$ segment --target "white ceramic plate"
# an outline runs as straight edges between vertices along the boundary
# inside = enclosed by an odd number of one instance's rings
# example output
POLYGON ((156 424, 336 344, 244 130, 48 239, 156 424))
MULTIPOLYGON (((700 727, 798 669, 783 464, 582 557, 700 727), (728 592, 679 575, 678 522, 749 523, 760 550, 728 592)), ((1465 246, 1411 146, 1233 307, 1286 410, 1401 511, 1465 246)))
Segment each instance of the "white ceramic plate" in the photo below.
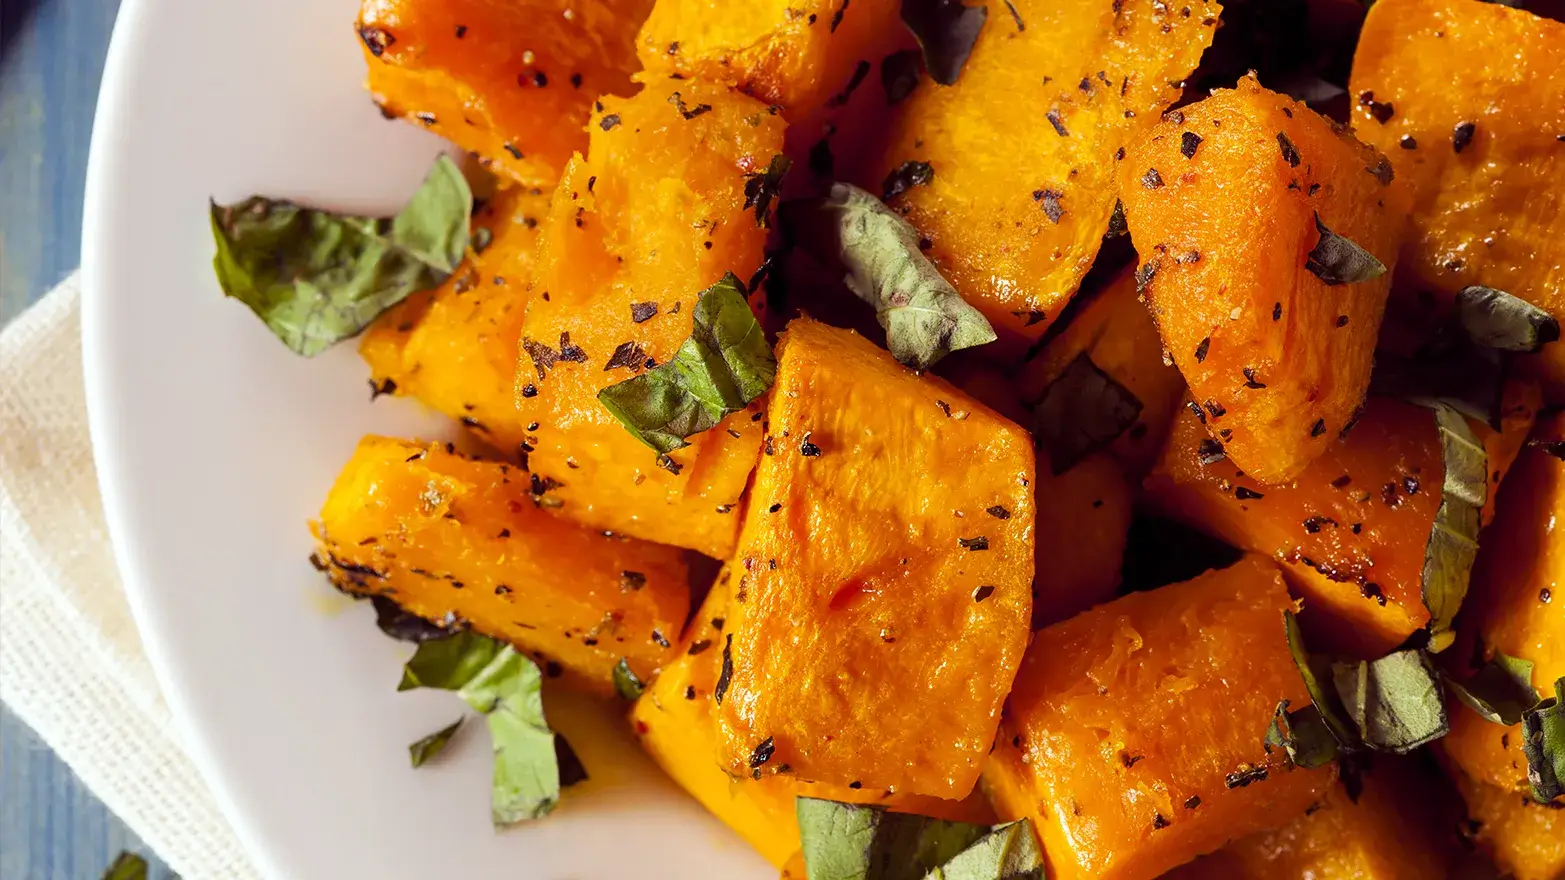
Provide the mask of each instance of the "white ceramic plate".
POLYGON ((84 343, 91 425, 107 513, 122 572, 144 641, 192 751, 228 816, 269 877, 307 880, 467 878, 763 878, 776 874, 641 758, 608 711, 567 701, 550 704, 551 719, 576 745, 593 778, 543 822, 497 833, 488 824, 488 738, 476 727, 441 766, 410 770, 405 745, 457 717, 460 703, 447 693, 394 692, 406 648, 379 635, 368 609, 337 600, 306 561, 311 545, 306 525, 362 433, 438 436, 445 424, 399 401, 369 402, 366 370, 349 344, 309 361, 290 354, 240 304, 224 299, 212 275, 207 199, 235 200, 257 191, 352 210, 393 211, 418 184, 440 143, 407 125, 383 121, 361 88, 363 64, 351 25, 358 0, 125 0, 114 36, 100 99, 89 172, 84 237, 84 343))

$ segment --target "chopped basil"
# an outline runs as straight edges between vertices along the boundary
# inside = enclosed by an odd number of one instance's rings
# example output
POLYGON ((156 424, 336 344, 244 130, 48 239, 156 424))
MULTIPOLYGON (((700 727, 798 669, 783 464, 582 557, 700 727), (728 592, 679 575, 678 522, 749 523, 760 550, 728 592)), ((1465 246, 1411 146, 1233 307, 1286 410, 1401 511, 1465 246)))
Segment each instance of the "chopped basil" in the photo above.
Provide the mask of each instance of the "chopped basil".
POLYGON ((745 196, 744 209, 754 209, 757 225, 766 225, 771 202, 780 194, 783 179, 791 166, 791 160, 785 155, 775 154, 764 171, 747 175, 744 187, 745 196))
POLYGON ((881 64, 881 82, 887 104, 894 105, 905 99, 917 87, 922 75, 918 50, 909 50, 897 51, 885 57, 881 64))
POLYGON ((771 388, 777 364, 760 326, 747 303, 741 282, 731 273, 700 294, 694 309, 692 333, 670 361, 642 374, 602 389, 597 398, 634 437, 663 455, 687 445, 687 438, 715 426, 726 416, 740 410, 771 388))
POLYGON ((459 718, 455 722, 409 745, 410 764, 414 768, 419 768, 442 753, 449 742, 462 725, 465 719, 459 718))
POLYGON ((1421 650, 1410 649, 1394 652, 1376 660, 1333 664, 1333 678, 1336 689, 1365 744, 1377 750, 1403 754, 1445 735, 1450 728, 1435 667, 1428 654, 1421 650))
POLYGON ((1528 778, 1534 799, 1542 803, 1549 803, 1565 795, 1565 675, 1554 682, 1555 696, 1541 702, 1523 716, 1523 750, 1528 762, 1528 778))
POLYGON ((987 17, 987 8, 983 6, 968 7, 960 0, 901 0, 901 19, 918 40, 929 75, 939 84, 949 86, 955 84, 976 43, 987 17))
POLYGON ((422 643, 405 667, 399 690, 428 687, 455 691, 471 708, 485 716, 493 744, 494 762, 491 813, 497 827, 547 815, 557 804, 564 781, 555 734, 546 724, 541 697, 542 674, 534 662, 507 644, 469 631, 422 643))
POLYGON ((1306 268, 1329 286, 1368 281, 1387 273, 1387 267, 1373 255, 1349 239, 1336 234, 1326 227, 1316 211, 1315 222, 1320 240, 1307 256, 1306 268))
POLYGON ((216 245, 214 268, 223 293, 246 304, 287 347, 304 356, 314 356, 336 342, 360 333, 379 315, 413 293, 436 287, 454 272, 467 251, 473 196, 457 164, 442 154, 410 202, 393 219, 348 215, 301 207, 291 202, 256 196, 229 206, 210 205, 210 221, 216 245))
POLYGON ((1468 286, 1456 294, 1457 317, 1462 328, 1473 342, 1499 350, 1531 353, 1560 338, 1560 324, 1551 314, 1528 302, 1501 290, 1480 286, 1468 286))
POLYGON ((115 859, 103 876, 102 880, 148 880, 148 864, 142 856, 123 850, 115 859))
POLYGON ((1082 352, 1047 388, 1034 411, 1033 428, 1035 439, 1046 453, 1055 474, 1062 474, 1082 460, 1111 443, 1135 423, 1143 408, 1142 402, 1130 391, 1094 364, 1087 352, 1082 352))
POLYGON ((1448 688, 1463 702, 1488 721, 1508 726, 1520 723, 1524 714, 1538 704, 1539 698, 1531 683, 1534 663, 1498 652, 1491 660, 1465 681, 1447 680, 1448 688))
POLYGON ((1332 683, 1330 660, 1312 656, 1305 644, 1296 616, 1290 611, 1284 611, 1285 636, 1291 656, 1300 673, 1312 702, 1324 725, 1338 743, 1343 746, 1352 746, 1358 739, 1335 692, 1326 690, 1332 683))
POLYGON ((1433 409, 1441 443, 1444 471, 1441 502, 1426 546, 1422 576, 1422 600, 1431 615, 1427 628, 1430 635, 1429 650, 1436 653, 1445 650, 1453 642, 1452 624, 1467 592, 1470 573, 1477 554, 1480 514, 1487 495, 1488 462, 1485 448, 1469 425, 1465 416, 1445 402, 1433 401, 1428 403, 1433 409))
POLYGON ((1041 880, 1045 875, 1042 855, 1029 819, 991 827, 935 819, 912 814, 890 812, 881 807, 850 804, 799 796, 795 803, 806 870, 811 880, 1041 880))
POLYGON ((927 369, 950 352, 989 343, 997 337, 987 320, 955 291, 919 248, 920 233, 871 194, 848 184, 834 184, 829 198, 820 203, 820 214, 827 222, 821 226, 835 232, 835 258, 845 271, 844 282, 855 295, 875 307, 879 324, 886 329, 889 351, 898 361, 916 370, 927 369))
POLYGON ((1263 741, 1268 747, 1282 747, 1293 764, 1307 769, 1322 766, 1338 758, 1341 753, 1338 741, 1327 727, 1319 710, 1313 705, 1291 712, 1287 711, 1291 701, 1283 700, 1276 707, 1273 720, 1263 741))
POLYGON ((373 595, 370 599, 376 613, 376 622, 379 629, 386 635, 396 640, 417 643, 445 637, 452 633, 452 629, 425 620, 404 610, 392 599, 383 595, 373 595))
POLYGON ((924 161, 910 160, 904 162, 886 176, 882 186, 882 199, 888 202, 917 186, 929 185, 934 178, 934 170, 931 164, 924 161))
POLYGON ((612 678, 615 690, 619 697, 627 701, 634 701, 640 697, 645 689, 645 684, 630 667, 626 658, 621 658, 612 671, 612 678))

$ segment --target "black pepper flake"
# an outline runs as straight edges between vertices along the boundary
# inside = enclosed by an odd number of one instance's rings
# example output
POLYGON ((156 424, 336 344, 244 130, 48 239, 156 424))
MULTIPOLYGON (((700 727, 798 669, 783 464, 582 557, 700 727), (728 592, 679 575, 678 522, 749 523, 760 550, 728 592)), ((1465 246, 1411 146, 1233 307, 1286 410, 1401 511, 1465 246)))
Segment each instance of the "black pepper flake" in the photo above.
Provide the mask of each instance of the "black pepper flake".
POLYGON ((1196 401, 1187 401, 1186 405, 1198 419, 1202 424, 1206 424, 1206 415, 1202 407, 1196 401))
POLYGON ((1258 500, 1264 498, 1263 494, 1243 486, 1240 486, 1235 488, 1235 498, 1239 500, 1258 500))
POLYGON ((1226 453, 1222 444, 1217 440, 1210 438, 1203 438, 1198 446, 1197 457, 1200 464, 1204 466, 1211 465, 1226 459, 1226 453))
POLYGON ((1147 172, 1143 175, 1140 181, 1144 188, 1151 190, 1161 188, 1164 184, 1163 180, 1159 172, 1154 168, 1149 168, 1147 172))
POLYGON ((711 646, 711 641, 707 639, 703 639, 692 642, 687 650, 688 655, 693 656, 701 654, 711 646))
POLYGON ((1136 269, 1135 277, 1138 292, 1144 290, 1155 277, 1160 268, 1161 262, 1159 258, 1154 257, 1136 269))
POLYGON ((880 78, 887 105, 895 105, 907 97, 918 85, 922 74, 920 58, 922 54, 914 48, 893 53, 882 60, 880 78))
POLYGON ((1153 828, 1155 830, 1159 830, 1170 826, 1171 822, 1160 813, 1154 813, 1153 828))
POLYGON ((1279 302, 1275 302, 1272 312, 1272 321, 1279 321, 1283 312, 1282 304, 1279 302))
POLYGON ((975 602, 982 602, 991 596, 995 592, 995 587, 991 585, 981 585, 974 592, 973 597, 975 602))
POLYGON ((1350 475, 1344 474, 1332 480, 1330 484, 1333 488, 1342 489, 1349 485, 1352 481, 1350 475))
MULTIPOLYGON (((1375 165, 1366 168, 1367 172, 1383 185, 1390 185, 1394 178, 1394 170, 1389 160, 1381 155, 1375 165)), ((1311 191, 1311 196, 1319 184, 1312 184, 1311 191)))
POLYGON ((676 476, 678 476, 684 467, 666 454, 660 454, 656 459, 655 463, 659 468, 663 469, 676 476))
POLYGON ((1318 419, 1311 428, 1310 433, 1311 438, 1318 437, 1325 433, 1326 427, 1324 419, 1318 419))
POLYGON ((722 704, 730 685, 733 674, 733 664, 731 650, 733 635, 728 633, 725 640, 722 656, 720 675, 713 690, 713 696, 718 706, 722 704))
POLYGON ((1475 123, 1469 122, 1461 122, 1456 125, 1453 131, 1452 143, 1454 152, 1459 154, 1472 142, 1476 129, 1475 123))
POLYGON ((1190 159, 1194 157, 1203 139, 1195 133, 1190 131, 1184 131, 1181 137, 1181 145, 1180 152, 1185 158, 1190 159))
POLYGON ((1033 199, 1039 202, 1045 214, 1053 224, 1058 224, 1063 215, 1064 210, 1060 202, 1063 194, 1053 190, 1041 189, 1033 192, 1033 199))
POLYGON ((1335 327, 1340 328, 1345 327, 1349 322, 1349 317, 1346 315, 1339 315, 1335 322, 1335 327))
POLYGON ((602 131, 607 132, 618 126, 621 122, 621 118, 619 114, 607 114, 601 118, 599 124, 602 131))
POLYGON ((1145 759, 1145 755, 1132 755, 1126 752, 1121 752, 1121 761, 1126 768, 1130 768, 1140 761, 1145 759))
POLYGON ((848 786, 850 789, 857 790, 862 788, 862 782, 856 780, 849 783, 848 786))
POLYGON ((372 55, 378 58, 382 56, 386 49, 395 44, 396 39, 389 31, 376 27, 360 27, 358 32, 361 39, 372 55))
POLYGON ((368 381, 371 389, 371 400, 372 402, 380 396, 392 394, 397 390, 397 384, 392 378, 387 378, 378 383, 373 378, 368 381))
POLYGON ((620 587, 622 591, 627 592, 638 591, 644 588, 647 582, 647 578, 645 574, 637 571, 626 570, 621 572, 620 583, 620 587))
POLYGON ((853 92, 859 87, 870 71, 872 66, 869 61, 860 59, 857 64, 848 82, 842 91, 828 100, 826 107, 840 107, 846 105, 849 101, 853 92))
POLYGON ((928 185, 934 178, 934 168, 927 162, 912 160, 903 163, 883 180, 883 193, 882 200, 887 202, 917 186, 928 185))
POLYGON ((687 107, 680 93, 676 91, 671 93, 667 103, 673 104, 685 120, 690 120, 710 112, 713 108, 708 104, 699 104, 693 107, 687 107))
POLYGON ((779 512, 782 508, 782 503, 773 503, 768 509, 768 513, 775 513, 779 512))
POLYGON ((1162 119, 1165 121, 1175 125, 1182 125, 1185 121, 1185 117, 1181 110, 1175 109, 1171 109, 1162 113, 1162 119))
POLYGON ((1116 161, 1122 161, 1125 157, 1126 153, 1125 148, 1122 146, 1117 149, 1115 156, 1116 161))
POLYGON ((693 685, 687 685, 685 693, 685 700, 694 700, 696 697, 696 691, 693 685))
POLYGON ((619 345, 614 351, 604 368, 605 372, 618 368, 627 368, 637 373, 647 361, 646 353, 640 344, 635 342, 626 342, 619 345))
POLYGON ((1394 116, 1394 105, 1390 102, 1377 102, 1372 91, 1365 91, 1359 95, 1358 100, 1359 104, 1367 108, 1371 116, 1379 123, 1384 124, 1394 116))
POLYGON ((800 454, 806 457, 817 457, 821 455, 822 451, 821 447, 811 442, 812 432, 806 432, 800 446, 800 454))
POLYGON ((985 551, 989 549, 989 539, 983 535, 971 538, 959 538, 958 542, 960 546, 972 552, 979 551, 985 551))
POLYGON ((649 320, 658 314, 658 305, 654 302, 639 302, 630 304, 631 316, 633 323, 639 324, 649 320))
POLYGON ((572 73, 569 80, 573 88, 580 88, 583 83, 583 76, 579 73, 572 73))
POLYGON ((1222 418, 1226 413, 1226 409, 1220 402, 1210 399, 1205 402, 1204 407, 1213 419, 1222 418))
POLYGON ((842 4, 834 13, 829 26, 829 32, 834 33, 842 21, 851 0, 843 0, 842 4))
POLYGON ((1334 526, 1338 525, 1333 519, 1323 516, 1315 515, 1303 520, 1303 526, 1305 531, 1311 534, 1318 534, 1326 524, 1334 526))
POLYGON ((996 505, 986 508, 986 513, 1000 520, 1008 520, 1011 516, 1010 510, 1000 505, 996 505))
POLYGON ((1064 124, 1061 114, 1057 108, 1051 108, 1046 114, 1046 118, 1050 123, 1058 135, 1062 137, 1068 137, 1069 133, 1064 124))
POLYGON ((1417 150, 1417 139, 1411 135, 1404 135, 1398 140, 1399 147, 1405 150, 1417 150))
POLYGON ((1360 590, 1361 594, 1364 598, 1373 600, 1383 607, 1387 605, 1387 600, 1381 588, 1378 584, 1371 582, 1367 582, 1360 585, 1360 590))
MULTIPOLYGON (((712 628, 720 632, 724 629, 726 622, 725 618, 718 617, 716 618, 712 618, 710 622, 712 628)), ((724 584, 727 580, 726 574, 724 578, 724 584)))
POLYGON ((1403 478, 1403 489, 1409 496, 1417 494, 1421 487, 1419 480, 1415 477, 1410 475, 1403 478))
POLYGON ((1544 587, 1540 589, 1538 596, 1540 603, 1545 604, 1550 604, 1552 597, 1552 593, 1550 587, 1544 587))
POLYGON ((1194 809, 1200 806, 1201 802, 1201 798, 1198 796, 1192 796, 1184 802, 1184 806, 1188 809, 1194 809))
POLYGON ((551 660, 546 662, 545 667, 545 673, 547 677, 554 678, 562 677, 564 671, 562 665, 556 661, 551 660))
POLYGON ((774 737, 769 737, 756 746, 748 762, 749 766, 752 770, 758 769, 769 761, 775 752, 774 737))
POLYGON ((1282 156, 1290 167, 1297 167, 1301 162, 1301 158, 1294 145, 1285 133, 1279 132, 1276 137, 1282 156))
POLYGON ((658 629, 653 629, 651 637, 652 641, 661 647, 666 649, 672 646, 665 636, 664 637, 658 629))
POLYGON ((1227 789, 1246 787, 1252 783, 1266 780, 1269 774, 1267 768, 1262 766, 1241 765, 1237 770, 1225 776, 1225 784, 1227 789))
POLYGON ((1255 377, 1255 369, 1247 366, 1242 369, 1242 374, 1245 379, 1244 387, 1251 389, 1263 389, 1267 387, 1264 383, 1259 382, 1255 377))
POLYGON ((1353 523, 1350 527, 1353 534, 1357 535, 1362 533, 1363 525, 1362 523, 1353 523))

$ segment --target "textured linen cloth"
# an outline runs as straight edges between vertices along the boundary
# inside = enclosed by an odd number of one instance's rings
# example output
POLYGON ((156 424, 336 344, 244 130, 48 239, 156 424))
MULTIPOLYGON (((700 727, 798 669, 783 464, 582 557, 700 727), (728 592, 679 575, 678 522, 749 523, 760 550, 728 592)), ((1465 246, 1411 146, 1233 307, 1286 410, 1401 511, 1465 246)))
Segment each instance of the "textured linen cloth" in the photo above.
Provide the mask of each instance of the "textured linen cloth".
POLYGON ((78 278, 71 277, 0 332, 0 698, 44 739, 87 785, 177 872, 189 880, 245 880, 259 877, 181 743, 140 642, 110 548, 88 434, 82 372, 78 278))

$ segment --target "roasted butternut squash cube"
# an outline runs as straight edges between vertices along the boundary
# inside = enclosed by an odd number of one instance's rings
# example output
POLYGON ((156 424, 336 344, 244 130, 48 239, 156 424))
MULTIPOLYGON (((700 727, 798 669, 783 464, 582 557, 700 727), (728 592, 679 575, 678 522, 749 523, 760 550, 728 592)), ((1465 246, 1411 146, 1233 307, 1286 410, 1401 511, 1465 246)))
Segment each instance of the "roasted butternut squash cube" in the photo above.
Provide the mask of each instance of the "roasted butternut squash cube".
MULTIPOLYGON (((1374 396, 1348 435, 1335 441, 1287 486, 1264 486, 1251 479, 1227 455, 1224 445, 1208 436, 1193 403, 1176 417, 1174 429, 1157 470, 1146 480, 1144 499, 1149 509, 1201 529, 1243 549, 1274 558, 1281 565, 1294 591, 1304 599, 1303 621, 1316 646, 1364 657, 1379 656, 1395 648, 1431 620, 1422 597, 1425 552, 1440 504, 1445 470, 1433 411, 1408 403, 1374 396)), ((1491 499, 1532 425, 1538 403, 1536 387, 1517 383, 1507 393, 1501 432, 1469 420, 1489 459, 1488 495, 1491 499)))
POLYGON ((340 589, 356 595, 385 595, 413 614, 438 623, 464 622, 480 633, 506 641, 536 658, 552 676, 566 671, 573 682, 597 693, 613 693, 612 670, 624 658, 638 675, 649 676, 670 657, 669 643, 683 626, 690 605, 687 565, 681 550, 594 532, 550 515, 535 503, 527 473, 505 464, 466 458, 439 444, 422 444, 372 436, 364 439, 334 484, 313 530, 318 542, 317 562, 340 589))
POLYGON ((1455 780, 1466 804, 1474 840, 1505 874, 1517 880, 1558 880, 1565 875, 1565 810, 1539 804, 1526 795, 1512 789, 1484 784, 1457 772, 1455 780))
POLYGON ((648 85, 632 99, 604 97, 591 125, 591 153, 569 163, 541 229, 537 273, 527 308, 517 381, 517 407, 523 424, 538 424, 528 466, 553 484, 559 513, 591 527, 693 549, 719 559, 731 554, 739 525, 739 504, 759 453, 762 431, 760 401, 700 435, 664 460, 637 439, 597 400, 600 389, 640 374, 644 360, 667 364, 691 333, 693 308, 700 293, 730 273, 747 280, 760 266, 767 229, 761 223, 767 204, 746 197, 746 184, 760 180, 783 145, 783 122, 758 102, 736 93, 687 81, 664 80, 648 85), (554 351, 572 348, 574 358, 535 360, 526 350, 530 341, 554 351), (639 347, 640 358, 615 358, 616 352, 639 347))
POLYGON ((1036 629, 1064 620, 1082 611, 1115 598, 1120 585, 1122 564, 1134 511, 1133 492, 1117 460, 1105 453, 1098 453, 1057 476, 1045 470, 1037 475, 1035 496, 1036 522, 1032 628, 1036 629))
POLYGON ((1058 318, 1093 263, 1115 207, 1114 172, 1117 150, 1137 140, 1180 95, 1179 83, 1195 69, 1217 26, 1222 6, 1214 0, 1200 0, 1184 6, 1148 0, 1100 0, 1060 4, 987 1, 986 20, 954 86, 922 82, 901 107, 877 175, 859 182, 877 193, 894 179, 910 180, 908 163, 927 163, 932 177, 891 200, 930 241, 929 255, 965 299, 983 312, 1006 343, 1036 339, 1058 318))
POLYGON ((763 774, 757 778, 731 775, 718 764, 719 738, 713 714, 713 694, 720 679, 732 584, 726 568, 693 621, 686 641, 677 647, 678 657, 666 666, 635 704, 630 716, 638 741, 651 757, 680 785, 774 865, 783 866, 801 847, 794 800, 799 795, 884 806, 891 810, 978 823, 992 822, 993 813, 977 793, 960 802, 870 788, 805 782, 788 773, 763 774))
MULTIPOLYGON (((1565 188, 1565 146, 1558 140, 1565 131, 1565 24, 1516 8, 1470 0, 1393 0, 1371 7, 1359 39, 1350 84, 1356 134, 1385 153, 1396 172, 1393 187, 1405 192, 1412 205, 1410 229, 1400 253, 1399 288, 1443 293, 1445 302, 1467 285, 1481 285, 1504 290, 1565 318, 1565 188)), ((1565 345, 1546 345, 1530 366, 1547 379, 1550 402, 1565 402, 1565 345)))
POLYGON ((1269 560, 1251 555, 1233 566, 1179 584, 1123 597, 1038 632, 1018 673, 992 759, 983 779, 1001 820, 1031 818, 1042 837, 1051 879, 1145 880, 1255 831, 1288 823, 1324 795, 1335 779, 1332 767, 1309 770, 1291 767, 1282 753, 1268 754, 1261 742, 1280 699, 1304 706, 1309 698, 1286 645, 1281 614, 1293 606, 1278 570, 1269 560))
MULTIPOLYGON (((1497 651, 1533 663, 1532 684, 1540 697, 1553 695, 1553 683, 1565 674, 1565 538, 1556 529, 1557 520, 1565 516, 1565 463, 1537 446, 1524 450, 1500 489, 1498 513, 1492 525, 1483 532, 1460 631, 1473 650, 1453 652, 1460 678, 1466 678, 1471 666, 1497 651)), ((1454 763, 1477 782, 1517 792, 1528 792, 1521 725, 1507 726, 1488 722, 1466 705, 1452 705, 1450 732, 1439 744, 1454 763)), ((1565 439, 1565 419, 1555 415, 1539 426, 1539 433, 1550 439, 1565 439)))
POLYGON ((1293 480, 1347 426, 1367 391, 1375 345, 1389 290, 1390 273, 1349 283, 1327 283, 1366 276, 1362 260, 1331 246, 1346 239, 1388 267, 1394 264, 1406 211, 1404 200, 1390 187, 1384 158, 1301 103, 1267 90, 1249 77, 1168 117, 1119 164, 1119 187, 1132 239, 1141 262, 1138 274, 1166 347, 1197 399, 1210 413, 1209 430, 1250 478, 1269 485, 1293 480))
POLYGON ((357 26, 369 67, 368 87, 387 116, 403 116, 475 153, 499 172, 530 186, 554 184, 572 153, 586 147, 585 127, 595 98, 604 93, 629 94, 633 89, 630 77, 637 68, 633 37, 652 4, 650 0, 362 0, 357 26))
POLYGON ((411 397, 463 423, 477 438, 503 452, 524 455, 530 433, 515 406, 516 357, 526 305, 538 225, 549 208, 547 191, 515 186, 501 191, 474 215, 473 228, 486 230, 491 242, 480 252, 471 253, 466 264, 435 290, 415 294, 377 319, 360 339, 359 352, 371 369, 371 383, 377 392, 411 397))
POLYGON ((1255 833, 1165 875, 1165 880, 1431 880, 1447 876, 1453 856, 1454 835, 1439 825, 1439 792, 1420 777, 1420 770, 1380 759, 1362 778, 1362 789, 1355 798, 1342 784, 1332 785, 1320 802, 1312 804, 1305 815, 1280 828, 1255 833))
POLYGON ((1157 327, 1137 293, 1134 274, 1128 270, 1120 274, 1081 308, 1063 329, 1024 364, 1017 385, 1025 403, 1034 407, 1051 386, 1083 352, 1089 356, 1093 364, 1133 394, 1142 405, 1137 421, 1111 444, 1108 451, 1121 463, 1126 474, 1137 481, 1151 469, 1166 438, 1176 409, 1181 405, 1185 392, 1184 381, 1177 370, 1163 361, 1163 349, 1157 327))
POLYGON ((975 784, 1029 632, 1033 547, 1033 450, 1028 433, 939 379, 918 375, 860 336, 803 318, 791 322, 781 341, 765 446, 733 567, 736 577, 723 648, 728 681, 715 710, 722 741, 720 764, 736 774, 789 772, 800 779, 959 799, 975 784))

